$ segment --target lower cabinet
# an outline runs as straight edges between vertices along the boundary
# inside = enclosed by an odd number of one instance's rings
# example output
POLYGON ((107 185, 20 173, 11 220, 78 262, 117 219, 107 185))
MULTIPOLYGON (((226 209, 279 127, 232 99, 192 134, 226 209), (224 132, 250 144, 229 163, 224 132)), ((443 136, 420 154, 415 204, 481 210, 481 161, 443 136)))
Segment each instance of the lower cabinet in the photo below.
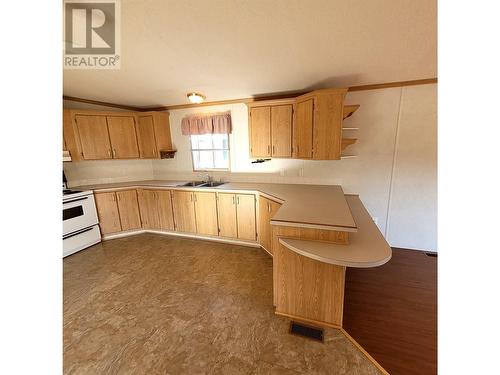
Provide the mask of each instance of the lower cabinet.
POLYGON ((257 237, 256 226, 256 202, 255 195, 243 194, 236 194, 237 219, 238 239, 255 241, 257 237))
POLYGON ((181 191, 174 190, 172 193, 172 205, 175 224, 175 230, 181 232, 192 233, 196 233, 196 218, 195 214, 194 193, 190 191, 181 191))
POLYGON ((221 237, 236 238, 238 237, 237 227, 236 208, 236 199, 235 194, 225 193, 217 193, 218 202, 218 214, 219 234, 221 237))
POLYGON ((272 227, 270 223, 271 219, 279 208, 280 208, 281 204, 271 200, 263 197, 259 197, 259 223, 258 228, 259 238, 259 242, 262 247, 272 254, 273 253, 272 246, 272 227))
POLYGON ((137 192, 134 188, 134 190, 130 190, 118 191, 116 193, 117 202, 122 231, 137 229, 141 228, 141 218, 139 210, 138 200, 137 196, 137 192))
POLYGON ((99 224, 101 232, 103 235, 122 231, 117 201, 115 192, 106 192, 104 193, 95 193, 94 197, 98 214, 99 224))
POLYGON ((215 236, 252 241, 257 240, 256 209, 256 197, 252 194, 240 194, 199 191, 136 189, 109 192, 95 193, 95 198, 102 235, 142 228, 147 229, 174 231, 211 236, 215 236))
POLYGON ((200 192, 196 191, 198 192, 194 192, 195 213, 196 221, 196 229, 198 234, 214 236, 218 235, 217 203, 216 197, 216 193, 212 192, 200 192))
POLYGON ((145 229, 160 229, 160 220, 158 212, 158 203, 157 194, 154 190, 139 189, 138 193, 140 212, 142 220, 142 227, 145 229))
POLYGON ((245 240, 255 241, 257 236, 256 229, 256 218, 255 195, 249 194, 218 193, 218 210, 219 228, 220 230, 219 235, 223 237, 235 238, 245 240))

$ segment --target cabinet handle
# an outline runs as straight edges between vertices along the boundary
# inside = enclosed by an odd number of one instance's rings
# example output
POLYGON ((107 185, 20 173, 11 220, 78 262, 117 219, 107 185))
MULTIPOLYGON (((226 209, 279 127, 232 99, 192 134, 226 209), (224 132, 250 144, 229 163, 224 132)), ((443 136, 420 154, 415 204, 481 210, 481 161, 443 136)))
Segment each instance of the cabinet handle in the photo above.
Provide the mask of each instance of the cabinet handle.
POLYGON ((113 156, 116 157, 116 151, 113 147, 113 156))
POLYGON ((267 148, 267 153, 270 154, 271 153, 270 149, 270 145, 268 145, 267 148))
POLYGON ((120 200, 120 195, 118 194, 116 194, 117 200, 120 200))
POLYGON ((235 202, 235 196, 232 196, 232 203, 234 206, 235 202))
POLYGON ((274 156, 275 152, 275 147, 273 144, 272 149, 272 153, 274 156))
POLYGON ((194 201, 197 202, 197 196, 194 192, 193 197, 194 195, 194 201))
POLYGON ((237 198, 237 203, 239 206, 240 201, 239 200, 239 195, 237 198))
POLYGON ((190 201, 193 202, 193 195, 191 192, 190 197, 190 201))
POLYGON ((108 156, 111 156, 111 151, 112 150, 108 149, 108 156))
POLYGON ((271 205, 268 201, 267 206, 268 204, 268 212, 271 213, 271 205))

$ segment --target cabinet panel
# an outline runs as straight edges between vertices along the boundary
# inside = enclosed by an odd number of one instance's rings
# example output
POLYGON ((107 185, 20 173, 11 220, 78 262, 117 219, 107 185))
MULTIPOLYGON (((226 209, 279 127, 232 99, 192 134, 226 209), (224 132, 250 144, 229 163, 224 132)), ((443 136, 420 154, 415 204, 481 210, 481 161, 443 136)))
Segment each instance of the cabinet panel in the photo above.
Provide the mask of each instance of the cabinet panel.
POLYGON ((326 160, 340 159, 341 153, 343 110, 343 102, 344 96, 341 92, 336 94, 325 94, 317 95, 316 99, 314 115, 313 154, 313 159, 326 160))
POLYGON ((259 224, 258 228, 259 240, 260 245, 265 248, 268 252, 273 253, 272 248, 272 227, 270 223, 271 219, 279 208, 280 208, 281 204, 268 199, 263 197, 259 197, 259 224))
POLYGON ((110 139, 112 148, 113 158, 121 159, 124 158, 139 158, 139 151, 137 141, 135 126, 134 117, 130 116, 107 116, 107 121, 110 139))
POLYGON ((137 131, 138 140, 140 156, 142 158, 156 158, 157 156, 156 141, 154 131, 154 126, 153 115, 149 115, 145 116, 138 116, 137 131))
POLYGON ((256 235, 255 196, 246 194, 236 194, 237 216, 237 222, 238 238, 245 240, 256 240, 256 235))
POLYGON ((105 116, 98 116, 76 115, 75 120, 78 135, 80 142, 83 159, 87 160, 112 159, 111 149, 111 145, 108 132, 108 129, 105 116))
POLYGON ((270 116, 270 109, 269 105, 264 107, 255 107, 250 109, 250 140, 251 156, 256 157, 267 157, 271 156, 271 139, 270 116))
POLYGON ((312 98, 304 101, 298 101, 296 105, 295 119, 293 136, 294 138, 294 156, 298 158, 312 158, 313 136, 313 117, 314 103, 312 98))
POLYGON ((159 218, 159 224, 161 229, 168 230, 174 230, 174 225, 172 205, 171 192, 167 190, 160 190, 156 192, 158 203, 157 203, 159 218))
POLYGON ((116 194, 121 224, 123 231, 141 228, 141 220, 136 190, 128 190, 124 191, 117 191, 116 194))
POLYGON ((197 233, 205 235, 218 236, 217 210, 216 193, 210 192, 195 192, 194 195, 195 205, 196 223, 197 233))
POLYGON ((223 193, 218 193, 218 221, 220 230, 219 235, 223 237, 233 238, 237 238, 238 234, 237 229, 236 204, 236 198, 235 194, 223 193))
POLYGON ((272 157, 291 157, 292 125, 292 105, 283 105, 279 106, 271 106, 271 127, 272 149, 272 157))
POLYGON ((158 202, 155 191, 149 190, 138 190, 138 196, 140 211, 142 222, 142 227, 146 229, 160 229, 160 220, 158 212, 158 202))
POLYGON ((196 223, 193 193, 188 191, 172 191, 172 201, 175 225, 176 231, 192 233, 196 233, 196 223))
POLYGON ((157 149, 158 150, 173 150, 172 144, 170 127, 169 120, 169 112, 155 112, 153 117, 154 121, 154 127, 157 149))
POLYGON ((94 195, 96 206, 98 213, 99 224, 102 234, 108 234, 122 231, 120 220, 119 212, 115 192, 108 192, 106 193, 95 193, 94 195))

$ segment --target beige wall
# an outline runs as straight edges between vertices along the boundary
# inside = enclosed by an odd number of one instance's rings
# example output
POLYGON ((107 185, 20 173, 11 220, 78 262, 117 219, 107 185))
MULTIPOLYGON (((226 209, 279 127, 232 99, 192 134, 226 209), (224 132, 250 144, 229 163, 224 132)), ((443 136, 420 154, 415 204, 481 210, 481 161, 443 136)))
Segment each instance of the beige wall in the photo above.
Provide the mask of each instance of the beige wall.
POLYGON ((437 84, 354 92, 347 94, 346 104, 361 104, 360 109, 343 124, 349 127, 359 127, 359 131, 353 131, 351 136, 359 138, 358 143, 346 149, 346 153, 353 154, 356 158, 337 161, 272 160, 261 164, 252 164, 249 157, 248 134, 248 118, 246 105, 239 104, 170 111, 170 121, 173 144, 178 151, 174 159, 146 161, 118 161, 70 163, 65 167, 71 184, 119 181, 153 178, 158 179, 193 179, 203 175, 192 171, 189 138, 181 134, 180 125, 182 118, 188 114, 232 110, 233 132, 230 137, 231 159, 231 173, 211 173, 215 178, 224 180, 311 184, 340 184, 345 192, 359 194, 363 202, 392 246, 430 250, 436 250, 436 138, 436 98, 437 84))

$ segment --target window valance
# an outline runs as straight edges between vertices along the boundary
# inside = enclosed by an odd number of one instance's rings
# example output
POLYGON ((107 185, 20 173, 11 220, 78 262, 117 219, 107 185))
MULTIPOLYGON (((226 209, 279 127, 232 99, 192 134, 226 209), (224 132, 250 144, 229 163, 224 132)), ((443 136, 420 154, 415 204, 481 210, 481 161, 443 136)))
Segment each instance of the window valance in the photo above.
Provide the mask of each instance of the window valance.
POLYGON ((222 113, 200 114, 183 117, 181 125, 182 134, 185 135, 216 134, 228 134, 232 132, 231 112, 226 112, 222 113))

